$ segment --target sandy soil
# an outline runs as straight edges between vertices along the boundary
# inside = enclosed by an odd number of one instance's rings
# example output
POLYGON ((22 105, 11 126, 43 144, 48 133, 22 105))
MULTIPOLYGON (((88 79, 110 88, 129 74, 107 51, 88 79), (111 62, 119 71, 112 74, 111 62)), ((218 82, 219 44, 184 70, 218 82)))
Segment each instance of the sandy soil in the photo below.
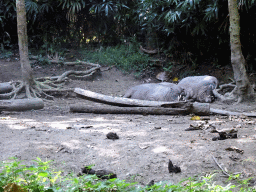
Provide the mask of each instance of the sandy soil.
MULTIPOLYGON (((207 130, 184 131, 192 124, 200 123, 191 119, 191 115, 186 116, 146 115, 126 115, 69 113, 69 104, 80 103, 90 105, 101 105, 71 95, 68 97, 56 98, 52 101, 46 101, 44 109, 35 111, 17 112, 1 112, 0 117, 0 161, 5 160, 13 156, 30 164, 37 156, 44 160, 54 160, 54 166, 63 170, 67 173, 73 171, 78 173, 83 166, 95 164, 94 169, 107 169, 116 173, 118 178, 135 181, 143 185, 147 184, 151 180, 160 181, 167 180, 174 183, 179 181, 183 178, 211 173, 215 173, 219 176, 223 175, 211 156, 214 156, 220 165, 231 174, 241 173, 241 178, 256 177, 256 123, 254 118, 238 117, 210 116, 210 120, 205 122, 214 125, 217 129, 234 128, 238 129, 238 138, 213 141, 212 138, 218 135, 207 130), (168 160, 181 167, 181 173, 168 173, 168 160), (107 132, 115 132, 119 135, 120 139, 114 141, 106 138, 107 132), (229 147, 236 147, 244 151, 243 153, 225 150, 229 147)), ((112 68, 87 81, 71 80, 66 86, 84 88, 107 95, 120 96, 131 86, 143 83, 143 80, 137 80, 131 75, 125 75, 116 68, 112 68)), ((19 63, 0 60, 0 83, 21 78, 19 63)), ((216 101, 210 105, 215 108, 238 111, 256 112, 256 103, 245 103, 234 106, 221 104, 216 101)), ((46 76, 57 75, 68 69, 47 66, 33 68, 35 76, 46 76)), ((215 177, 219 181, 225 181, 225 177, 215 177)))

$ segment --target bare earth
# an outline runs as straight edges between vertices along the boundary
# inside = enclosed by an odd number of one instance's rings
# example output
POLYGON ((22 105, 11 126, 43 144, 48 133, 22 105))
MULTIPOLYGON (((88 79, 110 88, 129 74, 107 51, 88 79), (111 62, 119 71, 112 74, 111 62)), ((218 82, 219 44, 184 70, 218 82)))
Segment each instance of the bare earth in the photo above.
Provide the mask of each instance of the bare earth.
MULTIPOLYGON (((175 183, 184 178, 215 173, 219 176, 223 175, 211 156, 214 156, 220 165, 231 174, 241 173, 241 178, 256 177, 256 119, 246 117, 237 117, 211 116, 208 123, 213 124, 217 129, 232 128, 238 128, 238 138, 212 141, 217 134, 206 130, 184 131, 189 125, 199 123, 191 120, 191 116, 141 115, 69 113, 69 104, 103 105, 71 95, 67 97, 56 98, 52 101, 45 101, 45 106, 42 110, 22 112, 1 112, 0 117, 0 161, 6 160, 10 157, 15 157, 29 164, 38 157, 44 160, 54 160, 54 166, 61 169, 66 173, 73 172, 78 173, 83 166, 95 164, 94 169, 106 169, 115 172, 118 178, 130 181, 136 181, 145 186, 151 179, 157 182, 166 180, 175 183), (167 168, 169 159, 175 164, 181 167, 181 173, 169 173, 167 168), (113 141, 106 138, 107 132, 116 132, 121 139, 113 141), (229 147, 236 147, 244 151, 243 153, 225 150, 229 147)), ((131 86, 143 83, 143 80, 137 80, 131 75, 125 75, 114 67, 89 80, 71 80, 66 87, 78 87, 107 95, 120 96, 131 86)), ((0 59, 0 82, 21 79, 19 62, 8 62, 0 59)), ((210 105, 215 108, 236 111, 256 112, 256 103, 247 103, 234 106, 221 104, 216 101, 210 105)), ((69 69, 61 69, 57 67, 34 67, 35 76, 45 76, 58 75, 69 69)), ((225 181, 226 177, 216 177, 216 181, 225 181)))

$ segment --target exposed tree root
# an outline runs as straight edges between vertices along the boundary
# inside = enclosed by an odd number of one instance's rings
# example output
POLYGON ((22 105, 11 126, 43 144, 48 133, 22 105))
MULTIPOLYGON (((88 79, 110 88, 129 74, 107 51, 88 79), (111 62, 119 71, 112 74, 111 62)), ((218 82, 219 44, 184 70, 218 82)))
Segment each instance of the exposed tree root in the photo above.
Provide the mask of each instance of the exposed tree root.
MULTIPOLYGON (((232 104, 235 105, 241 103, 244 99, 245 96, 243 95, 239 95, 238 93, 238 89, 236 85, 235 85, 233 81, 232 83, 220 85, 219 87, 221 88, 213 90, 213 92, 214 96, 222 102, 228 104, 234 103, 232 104), (232 89, 232 91, 224 93, 223 95, 219 93, 220 91, 225 92, 224 89, 232 89)), ((252 93, 248 96, 246 96, 250 99, 256 98, 254 93, 252 93)))
POLYGON ((90 63, 86 62, 82 62, 78 61, 80 62, 66 62, 62 64, 72 65, 79 64, 80 64, 92 66, 92 68, 88 70, 84 71, 76 71, 72 70, 64 72, 62 75, 53 77, 42 77, 34 79, 33 83, 28 84, 27 82, 19 81, 7 83, 3 83, 1 86, 0 93, 0 99, 14 99, 18 97, 16 96, 24 92, 26 97, 30 99, 31 98, 45 97, 46 98, 52 98, 54 97, 48 94, 54 92, 54 93, 58 92, 63 94, 67 94, 68 92, 72 92, 75 90, 73 89, 64 89, 63 87, 63 83, 67 80, 68 80, 70 76, 74 76, 77 78, 82 78, 92 76, 101 66, 98 64, 90 63), (9 88, 12 86, 12 89, 9 88))
POLYGON ((140 45, 140 49, 143 53, 144 52, 148 54, 156 54, 160 51, 158 49, 150 50, 148 50, 144 48, 141 46, 140 45))
POLYGON ((233 103, 234 105, 238 104, 242 102, 242 97, 238 96, 237 91, 237 87, 234 83, 233 81, 232 83, 220 85, 219 87, 221 88, 213 90, 213 92, 214 96, 220 100, 220 101, 224 103, 229 104, 233 103), (220 94, 219 92, 224 90, 225 89, 233 89, 231 90, 233 91, 224 93, 224 95, 220 94))

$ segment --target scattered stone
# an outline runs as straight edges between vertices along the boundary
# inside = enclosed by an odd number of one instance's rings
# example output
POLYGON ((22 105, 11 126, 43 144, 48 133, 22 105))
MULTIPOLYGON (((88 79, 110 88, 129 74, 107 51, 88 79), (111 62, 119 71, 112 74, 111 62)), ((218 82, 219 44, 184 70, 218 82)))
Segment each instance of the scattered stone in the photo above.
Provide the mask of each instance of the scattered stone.
POLYGON ((75 128, 73 129, 80 129, 78 130, 82 129, 86 129, 94 127, 91 125, 80 124, 76 124, 72 126, 75 128))
POLYGON ((256 123, 254 122, 256 121, 248 121, 247 124, 251 124, 251 125, 256 123))
POLYGON ((112 132, 110 132, 105 136, 109 139, 115 140, 120 138, 119 137, 116 133, 112 132))
POLYGON ((150 146, 147 144, 139 144, 139 148, 142 149, 146 149, 150 146))
POLYGON ((190 127, 185 129, 185 131, 189 131, 198 130, 202 130, 202 128, 198 125, 194 125, 190 124, 190 127))
POLYGON ((211 124, 210 124, 206 121, 202 121, 196 124, 190 124, 190 127, 184 130, 186 131, 201 130, 207 130, 209 129, 211 133, 213 130, 216 130, 216 127, 211 124))
POLYGON ((172 161, 170 160, 169 159, 168 167, 169 173, 173 173, 171 172, 177 173, 181 172, 181 168, 176 165, 173 165, 172 161))
POLYGON ((230 151, 234 151, 238 153, 243 154, 244 152, 244 150, 242 150, 234 146, 233 147, 229 147, 224 150, 230 151))
POLYGON ((220 137, 219 136, 217 137, 213 137, 212 140, 213 141, 219 140, 220 137))
POLYGON ((221 130, 215 130, 214 132, 218 133, 220 135, 217 137, 212 138, 213 141, 219 140, 223 140, 231 138, 237 138, 237 132, 239 132, 235 129, 225 129, 221 130))
POLYGON ((67 148, 64 146, 60 146, 56 152, 56 153, 60 153, 59 152, 72 154, 73 152, 71 149, 67 148))
POLYGON ((234 161, 237 161, 241 159, 240 157, 232 155, 233 156, 229 156, 230 159, 234 161))
POLYGON ((48 131, 48 129, 46 128, 35 128, 35 131, 48 131))
POLYGON ((199 118, 202 120, 210 120, 210 116, 204 116, 199 118))

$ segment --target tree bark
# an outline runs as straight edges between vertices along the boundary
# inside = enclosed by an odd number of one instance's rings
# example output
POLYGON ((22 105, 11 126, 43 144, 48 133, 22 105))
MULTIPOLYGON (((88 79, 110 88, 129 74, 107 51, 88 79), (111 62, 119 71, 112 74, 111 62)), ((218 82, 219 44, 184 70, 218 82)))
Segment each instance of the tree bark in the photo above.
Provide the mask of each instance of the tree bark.
POLYGON ((132 99, 120 97, 114 97, 101 94, 79 88, 75 88, 74 92, 78 94, 84 98, 88 100, 89 100, 101 103, 113 105, 117 106, 136 107, 159 107, 178 108, 182 108, 188 106, 188 105, 191 106, 191 103, 185 102, 170 102, 154 101, 140 100, 136 99, 132 99))
POLYGON ((28 87, 34 85, 35 83, 33 76, 32 70, 30 64, 28 56, 28 43, 27 30, 26 13, 25 4, 25 0, 16 0, 17 14, 17 25, 18 39, 19 49, 20 59, 22 74, 23 81, 25 85, 26 89, 26 93, 28 97, 31 97, 28 87))
POLYGON ((13 89, 13 85, 12 87, 11 83, 7 82, 3 83, 0 83, 0 95, 2 93, 6 93, 12 91, 13 89))
POLYGON ((43 109, 44 105, 44 103, 42 99, 36 98, 38 99, 24 99, 6 100, 0 100, 0 112, 3 111, 19 111, 34 110, 43 109))
POLYGON ((106 107, 94 107, 86 106, 79 104, 71 105, 70 110, 72 112, 98 113, 108 113, 133 114, 131 113, 138 114, 144 114, 165 115, 171 115, 186 114, 193 113, 199 115, 210 115, 210 107, 209 103, 200 103, 194 102, 196 103, 182 102, 172 102, 152 101, 133 99, 118 97, 114 97, 101 94, 93 92, 88 90, 84 90, 76 87, 74 92, 82 96, 86 99, 97 102, 111 105, 120 106, 116 108, 110 107, 106 109, 106 107), (130 108, 134 106, 136 108, 130 108))
POLYGON ((212 114, 216 114, 230 116, 239 116, 243 115, 249 117, 256 117, 256 113, 248 113, 244 112, 242 113, 238 112, 234 112, 223 110, 218 109, 210 108, 210 111, 212 114))
POLYGON ((189 114, 190 110, 190 108, 171 108, 151 107, 119 107, 113 106, 103 107, 95 106, 81 105, 77 105, 75 104, 70 106, 70 111, 73 112, 87 113, 106 114, 134 114, 153 115, 184 115, 189 114))
POLYGON ((238 97, 238 102, 240 102, 245 99, 245 97, 252 95, 253 91, 253 89, 249 81, 248 76, 246 72, 245 65, 245 59, 242 53, 241 47, 240 36, 240 18, 237 5, 237 0, 228 0, 229 13, 230 19, 230 36, 231 56, 231 63, 233 68, 234 76, 234 80, 235 78, 237 88, 236 89, 233 93, 234 95, 238 97))

